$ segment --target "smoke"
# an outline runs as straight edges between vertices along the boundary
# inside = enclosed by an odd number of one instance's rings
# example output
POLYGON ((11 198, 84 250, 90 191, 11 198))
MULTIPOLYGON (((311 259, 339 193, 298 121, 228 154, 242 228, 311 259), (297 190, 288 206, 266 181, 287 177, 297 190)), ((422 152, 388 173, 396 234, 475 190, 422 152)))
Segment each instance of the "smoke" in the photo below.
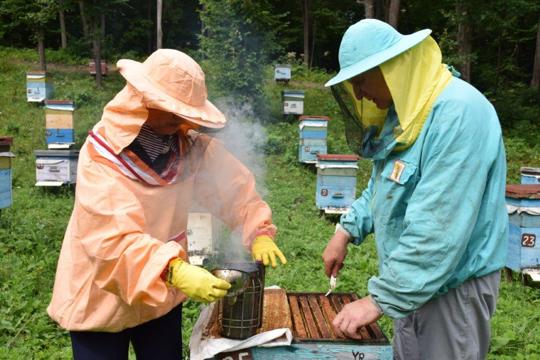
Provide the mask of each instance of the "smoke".
MULTIPOLYGON (((252 172, 256 180, 257 191, 262 198, 267 194, 264 184, 266 169, 263 149, 267 140, 264 128, 259 122, 252 106, 248 103, 239 104, 232 98, 220 98, 213 103, 224 113, 228 121, 224 128, 210 135, 222 142, 226 149, 230 152, 252 172)), ((245 262, 253 260, 243 244, 241 233, 242 229, 230 229, 216 217, 214 223, 213 235, 214 249, 217 253, 215 261, 219 264, 234 262, 245 262)), ((219 174, 214 174, 215 176, 230 177, 224 175, 230 170, 225 163, 219 174)), ((213 204, 214 207, 222 210, 230 204, 213 204)), ((229 212, 237 209, 225 209, 229 212)))
POLYGON ((257 190, 263 198, 267 193, 263 183, 265 178, 266 170, 263 149, 267 139, 264 127, 257 120, 258 118, 255 113, 252 105, 248 103, 238 104, 232 98, 221 98, 216 101, 216 105, 225 115, 228 120, 227 124, 224 129, 220 130, 215 137, 221 141, 231 153, 232 153, 254 174, 257 182, 257 190))

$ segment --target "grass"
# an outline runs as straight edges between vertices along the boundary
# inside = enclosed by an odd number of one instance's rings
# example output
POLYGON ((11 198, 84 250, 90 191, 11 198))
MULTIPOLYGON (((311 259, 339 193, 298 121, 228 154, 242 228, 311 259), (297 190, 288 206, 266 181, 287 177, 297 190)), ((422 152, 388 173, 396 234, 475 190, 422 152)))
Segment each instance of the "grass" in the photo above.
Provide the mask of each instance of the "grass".
MULTIPOLYGON (((46 308, 50 299, 56 264, 63 236, 72 208, 74 198, 72 188, 48 191, 34 186, 35 179, 33 150, 45 148, 44 112, 40 106, 25 102, 25 71, 31 70, 32 54, 3 48, 0 53, 6 61, 0 62, 0 135, 14 136, 13 194, 13 206, 0 212, 0 359, 70 359, 71 355, 69 336, 47 317, 46 308)), ((267 140, 265 151, 266 178, 260 180, 267 191, 266 199, 273 209, 274 221, 279 228, 278 241, 289 261, 289 265, 267 272, 267 285, 278 285, 292 291, 326 291, 329 283, 323 272, 321 253, 334 230, 334 218, 322 218, 314 203, 316 173, 312 167, 297 163, 297 123, 281 120, 280 85, 273 84, 269 75, 266 89, 272 123, 266 124, 267 140)), ((502 282, 496 314, 492 322, 492 345, 489 359, 540 359, 540 294, 538 290, 522 286, 515 274, 515 282, 502 282)), ((103 106, 124 85, 122 80, 115 72, 105 79, 105 87, 99 91, 94 88, 92 79, 85 71, 78 71, 58 65, 50 68, 58 99, 71 99, 76 102, 75 125, 79 148, 90 126, 99 120, 103 106)), ((330 116, 328 145, 330 153, 348 153, 343 134, 343 128, 338 109, 329 92, 320 86, 327 76, 322 72, 303 70, 288 87, 306 90, 305 110, 307 114, 330 116)), ((540 147, 537 143, 539 127, 529 120, 504 131, 508 163, 508 183, 519 183, 519 166, 540 166, 540 147)), ((363 246, 350 248, 345 267, 339 280, 337 291, 365 294, 367 279, 376 274, 377 264, 374 242, 370 237, 363 246)), ((199 304, 189 301, 184 308, 183 338, 186 350, 192 327, 198 316, 199 304)), ((370 170, 370 162, 361 160, 358 175, 358 192, 366 185, 370 170)), ((392 336, 391 320, 383 318, 380 323, 387 336, 392 336)))

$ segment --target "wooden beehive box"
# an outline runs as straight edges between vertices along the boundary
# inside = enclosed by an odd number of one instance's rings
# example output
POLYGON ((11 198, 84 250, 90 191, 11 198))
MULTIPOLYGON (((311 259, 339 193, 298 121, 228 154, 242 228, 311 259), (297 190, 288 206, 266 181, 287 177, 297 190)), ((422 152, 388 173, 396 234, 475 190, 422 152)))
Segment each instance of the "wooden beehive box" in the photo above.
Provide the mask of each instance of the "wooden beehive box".
POLYGON ((291 65, 285 64, 277 64, 276 66, 275 64, 274 75, 274 80, 277 82, 283 82, 288 83, 291 78, 291 65))
POLYGON ((75 108, 73 101, 67 100, 45 100, 46 135, 46 142, 49 149, 68 149, 75 143, 74 128, 74 121, 73 116, 75 108))
POLYGON ((42 102, 46 99, 50 99, 53 95, 53 87, 48 78, 46 72, 40 71, 33 72, 26 72, 26 79, 27 101, 30 102, 42 102))
MULTIPOLYGON (((269 347, 255 347, 241 350, 235 354, 221 354, 215 359, 239 358, 239 353, 244 354, 244 359, 262 359, 267 360, 284 359, 354 359, 353 353, 357 354, 356 358, 378 360, 391 360, 393 356, 391 345, 376 322, 360 329, 359 333, 362 338, 358 340, 339 337, 335 334, 331 324, 337 313, 347 304, 358 299, 357 294, 347 293, 338 293, 332 294, 327 297, 322 293, 287 293, 282 289, 265 289, 262 332, 285 327, 291 329, 293 334, 293 342, 290 346, 269 347)), ((216 309, 205 332, 205 336, 219 337, 219 315, 216 309)))
POLYGON ((283 110, 283 115, 302 115, 304 110, 304 90, 282 90, 283 110))
POLYGON ((358 164, 359 156, 347 154, 317 154, 317 165, 316 204, 317 208, 329 214, 335 214, 346 213, 356 198, 356 187, 358 164))
MULTIPOLYGON (((101 73, 104 77, 105 76, 108 74, 108 66, 106 61, 105 60, 101 60, 101 73)), ((96 74, 96 69, 95 62, 94 60, 90 60, 89 65, 89 71, 91 75, 95 76, 96 74)))
POLYGON ((72 184, 76 183, 77 166, 79 151, 77 150, 36 150, 34 151, 36 158, 36 186, 60 186, 66 184, 72 184))
POLYGON ((317 161, 316 154, 327 154, 327 130, 329 118, 325 116, 311 116, 303 115, 299 117, 299 161, 303 163, 316 163, 317 161))
POLYGON ((203 265, 204 261, 214 254, 213 238, 216 236, 216 222, 211 213, 201 212, 190 212, 188 215, 187 232, 189 262, 194 265, 203 265))
POLYGON ((0 136, 0 209, 6 208, 11 206, 12 202, 12 169, 11 160, 14 155, 10 150, 13 141, 13 137, 6 137, 0 136))

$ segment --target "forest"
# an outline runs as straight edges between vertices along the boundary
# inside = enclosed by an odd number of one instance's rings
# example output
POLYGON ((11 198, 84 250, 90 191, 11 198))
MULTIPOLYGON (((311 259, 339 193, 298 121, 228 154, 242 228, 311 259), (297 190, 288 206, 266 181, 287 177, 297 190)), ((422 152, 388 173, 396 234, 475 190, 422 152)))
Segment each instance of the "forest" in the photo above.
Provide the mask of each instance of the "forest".
MULTIPOLYGON (((0 6, 0 46, 34 48, 38 51, 41 70, 47 67, 46 49, 58 49, 60 56, 71 62, 85 62, 88 58, 105 59, 112 63, 119 58, 142 58, 157 48, 173 48, 181 50, 206 63, 209 78, 215 81, 217 89, 225 89, 228 93, 257 99, 260 92, 264 64, 280 62, 299 62, 307 67, 335 71, 338 67, 337 56, 341 35, 349 25, 364 17, 372 17, 387 21, 405 35, 423 28, 430 28, 441 47, 445 63, 459 69, 463 78, 472 83, 498 105, 498 109, 505 124, 511 124, 523 118, 532 119, 537 98, 535 91, 540 83, 540 56, 539 3, 531 0, 500 0, 480 1, 442 0, 435 3, 427 0, 406 1, 394 0, 339 1, 318 0, 288 1, 250 0, 202 1, 99 0, 95 1, 73 0, 3 0, 0 6)), ((101 82, 99 70, 95 80, 101 82)))

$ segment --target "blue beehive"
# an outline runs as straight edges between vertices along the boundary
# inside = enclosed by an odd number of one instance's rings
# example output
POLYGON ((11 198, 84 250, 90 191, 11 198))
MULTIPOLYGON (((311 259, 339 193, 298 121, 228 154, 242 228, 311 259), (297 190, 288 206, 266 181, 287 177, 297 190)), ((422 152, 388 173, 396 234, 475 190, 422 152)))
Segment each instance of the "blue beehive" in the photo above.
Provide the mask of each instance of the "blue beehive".
POLYGON ((73 113, 75 108, 73 102, 68 100, 46 100, 45 103, 46 129, 46 141, 49 149, 66 149, 70 147, 75 143, 73 113))
POLYGON ((528 167, 522 167, 520 173, 521 171, 521 184, 540 184, 540 168, 528 167))
POLYGON ((30 102, 42 102, 46 99, 50 99, 53 95, 53 88, 52 84, 48 81, 46 72, 40 71, 35 72, 27 72, 26 75, 27 101, 30 102))
POLYGON ((6 208, 11 206, 12 202, 12 179, 11 158, 15 156, 10 152, 10 148, 12 144, 12 137, 0 137, 0 209, 6 208))
POLYGON ((346 212, 354 201, 356 197, 356 178, 359 156, 346 154, 317 154, 317 175, 316 198, 316 205, 318 209, 323 210, 327 213, 333 213, 337 214, 346 212))
POLYGON ((316 154, 327 154, 327 127, 329 118, 325 116, 300 116, 299 120, 299 161, 303 163, 316 163, 317 161, 316 154))
POLYGON ((282 81, 286 83, 291 79, 291 65, 285 64, 278 64, 275 66, 274 75, 274 80, 277 82, 282 81))
POLYGON ((527 269, 540 268, 540 185, 526 184, 520 185, 507 185, 506 190, 506 196, 507 208, 509 216, 509 233, 507 267, 515 271, 523 271, 527 269))
POLYGON ((302 115, 304 108, 304 90, 282 90, 283 110, 283 115, 302 115))

